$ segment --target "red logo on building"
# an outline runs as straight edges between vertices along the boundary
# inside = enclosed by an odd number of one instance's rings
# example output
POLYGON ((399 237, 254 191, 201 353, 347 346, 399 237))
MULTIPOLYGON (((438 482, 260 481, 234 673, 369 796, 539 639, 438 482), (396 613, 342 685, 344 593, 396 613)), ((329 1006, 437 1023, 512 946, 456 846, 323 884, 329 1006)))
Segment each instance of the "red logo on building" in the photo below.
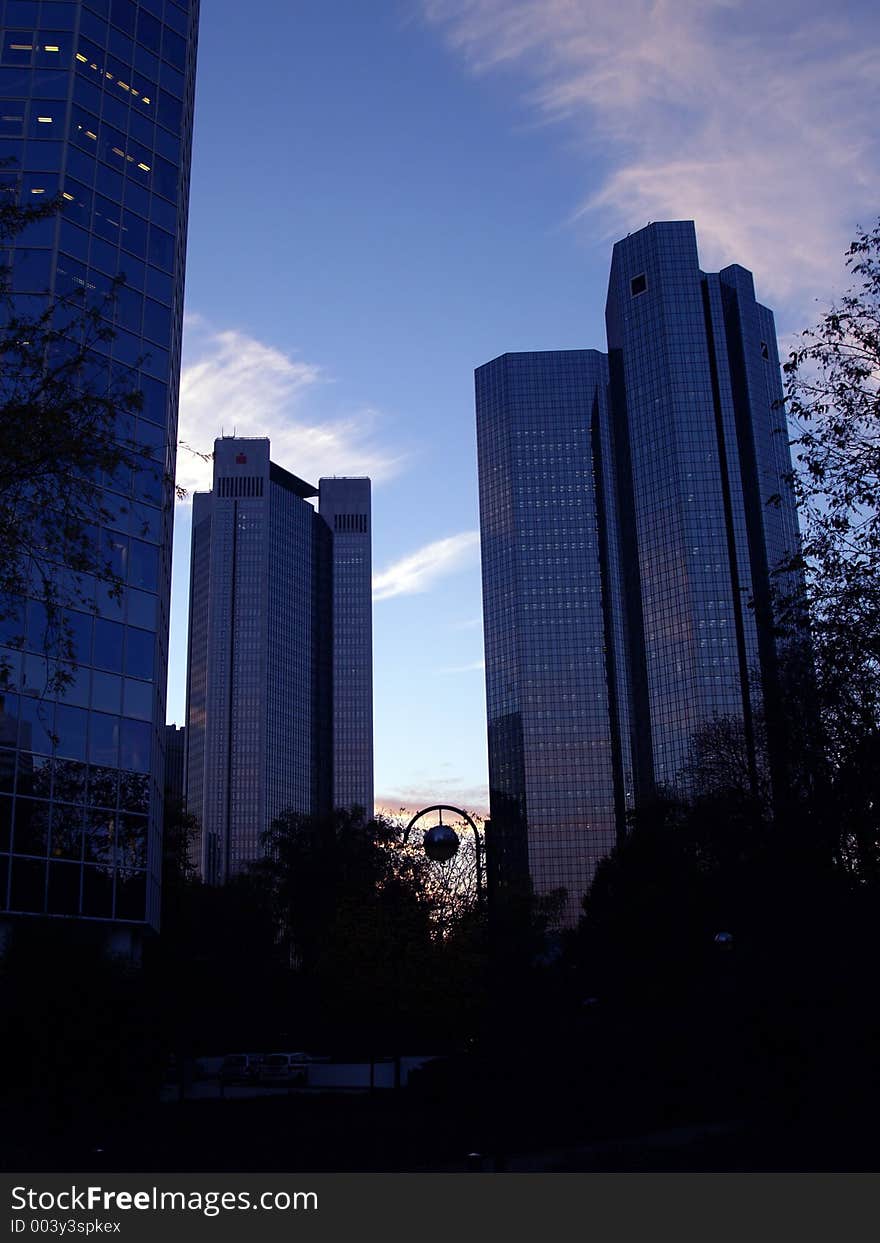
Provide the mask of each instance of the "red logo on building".
POLYGON ((236 457, 236 464, 247 464, 247 455, 243 453, 239 453, 236 457))

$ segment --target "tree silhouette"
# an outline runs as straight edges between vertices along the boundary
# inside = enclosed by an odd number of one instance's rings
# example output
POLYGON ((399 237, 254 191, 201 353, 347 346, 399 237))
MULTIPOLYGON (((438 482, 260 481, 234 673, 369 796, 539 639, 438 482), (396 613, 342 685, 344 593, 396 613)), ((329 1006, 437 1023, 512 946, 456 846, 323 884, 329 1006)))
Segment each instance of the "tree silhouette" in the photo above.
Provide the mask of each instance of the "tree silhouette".
POLYGON ((812 754, 823 749, 828 771, 826 817, 839 825, 836 847, 839 862, 854 875, 876 882, 880 877, 880 808, 876 798, 876 773, 880 747, 880 222, 871 230, 860 233, 847 251, 846 264, 856 282, 813 328, 806 330, 785 364, 787 411, 797 430, 793 443, 797 466, 792 477, 797 492, 803 535, 803 553, 794 567, 805 575, 805 597, 782 597, 782 622, 792 633, 809 631, 800 664, 811 668, 809 678, 794 678, 809 689, 821 724, 821 737, 812 754))
MULTIPOLYGON (((28 673, 29 689, 37 693, 61 691, 71 680, 78 656, 75 629, 67 610, 72 607, 95 610, 120 597, 125 578, 122 546, 104 526, 137 533, 139 502, 162 503, 165 482, 162 464, 153 460, 151 446, 141 442, 134 417, 144 407, 135 366, 109 362, 121 280, 110 282, 103 291, 71 284, 53 296, 26 297, 13 291, 14 266, 0 269, 0 542, 0 638, 8 650, 0 660, 0 689, 13 689, 23 681, 15 651, 27 644, 44 656, 36 678, 28 673), (23 598, 33 601, 26 612, 23 598)), ((35 223, 59 211, 59 200, 36 208, 8 200, 0 203, 0 244, 8 248, 35 223)))

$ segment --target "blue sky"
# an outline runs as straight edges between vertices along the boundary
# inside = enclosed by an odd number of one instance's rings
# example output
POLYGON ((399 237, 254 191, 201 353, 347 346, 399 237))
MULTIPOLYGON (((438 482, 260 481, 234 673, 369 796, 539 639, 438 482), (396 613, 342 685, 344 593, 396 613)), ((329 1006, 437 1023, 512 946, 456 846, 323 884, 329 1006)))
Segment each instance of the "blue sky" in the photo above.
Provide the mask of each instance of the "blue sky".
MULTIPOLYGON (((479 812, 486 806, 486 754, 472 369, 506 350, 604 347, 604 290, 613 241, 653 219, 694 218, 704 267, 740 262, 755 272, 758 297, 775 308, 781 338, 816 320, 820 303, 844 287, 842 254, 858 226, 870 226, 880 201, 877 117, 880 112, 880 19, 873 4, 780 0, 770 12, 752 0, 258 0, 204 0, 202 10, 191 199, 181 416, 181 439, 208 451, 219 432, 271 436, 273 458, 298 475, 369 474, 373 480, 375 747, 377 804, 394 809, 447 799, 479 812)), ((176 518, 168 720, 184 721, 189 506, 182 504, 176 518)), ((208 486, 209 468, 181 453, 178 479, 190 488, 208 486)))

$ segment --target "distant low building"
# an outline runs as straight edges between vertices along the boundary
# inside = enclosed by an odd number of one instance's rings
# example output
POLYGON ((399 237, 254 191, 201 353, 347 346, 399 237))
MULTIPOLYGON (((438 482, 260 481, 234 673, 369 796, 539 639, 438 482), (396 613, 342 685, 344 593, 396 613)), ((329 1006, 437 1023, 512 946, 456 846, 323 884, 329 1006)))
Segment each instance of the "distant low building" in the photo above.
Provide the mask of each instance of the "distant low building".
POLYGON ((186 729, 173 724, 165 726, 165 768, 164 787, 166 803, 181 805, 185 800, 185 759, 186 729))

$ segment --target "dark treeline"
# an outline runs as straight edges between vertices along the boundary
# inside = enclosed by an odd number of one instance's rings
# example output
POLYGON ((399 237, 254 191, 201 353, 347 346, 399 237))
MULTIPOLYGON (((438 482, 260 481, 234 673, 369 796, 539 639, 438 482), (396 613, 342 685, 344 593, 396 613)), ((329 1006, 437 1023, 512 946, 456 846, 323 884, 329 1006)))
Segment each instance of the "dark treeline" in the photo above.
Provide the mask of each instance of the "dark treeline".
POLYGON ((324 818, 285 815, 268 828, 265 861, 221 889, 204 886, 192 875, 188 846, 195 826, 178 807, 166 812, 162 932, 145 940, 140 965, 111 960, 81 922, 19 920, 2 963, 6 1136, 80 1135, 132 1124, 154 1108, 171 1057, 181 1069, 199 1055, 300 1049, 342 1057, 447 1054, 412 1084, 425 1132, 455 1131, 458 1141, 498 1153, 687 1124, 737 1121, 758 1139, 735 1168, 870 1168, 878 1155, 874 1121, 880 1102, 880 1005, 875 984, 880 938, 880 450, 877 376, 880 371, 880 228, 855 240, 847 260, 858 284, 801 342, 785 367, 793 421, 804 552, 780 570, 779 582, 802 578, 805 591, 779 601, 782 709, 754 730, 759 746, 772 729, 775 764, 750 763, 738 722, 716 720, 697 734, 683 782, 634 814, 626 840, 599 868, 577 928, 554 932, 558 902, 523 892, 496 892, 489 915, 468 893, 450 905, 422 854, 404 847, 399 824, 343 811, 324 818), (760 1135, 797 1136, 786 1156, 760 1151, 760 1135))

